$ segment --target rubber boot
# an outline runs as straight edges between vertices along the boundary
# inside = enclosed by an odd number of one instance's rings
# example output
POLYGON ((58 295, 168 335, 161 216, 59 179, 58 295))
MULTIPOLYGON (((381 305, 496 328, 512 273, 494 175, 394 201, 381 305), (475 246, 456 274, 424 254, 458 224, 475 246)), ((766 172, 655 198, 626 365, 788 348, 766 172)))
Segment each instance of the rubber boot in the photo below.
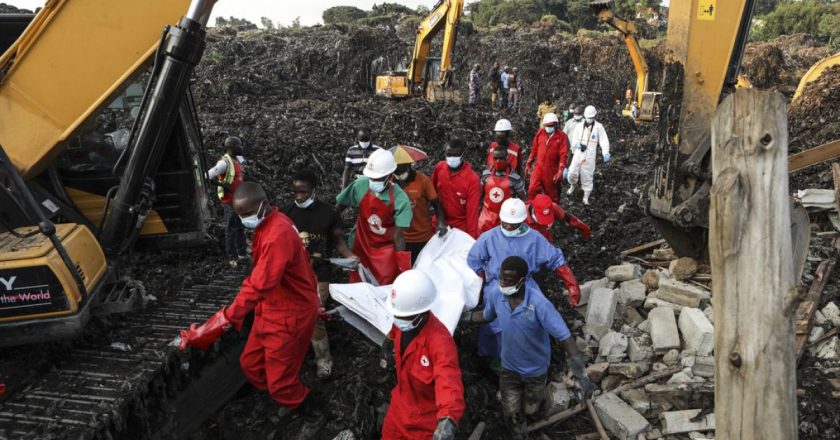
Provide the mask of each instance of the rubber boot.
POLYGON ((333 364, 332 358, 331 356, 328 338, 325 337, 319 340, 313 340, 312 344, 315 354, 317 370, 317 375, 319 379, 322 379, 330 376, 333 364))
POLYGON ((585 205, 589 205, 589 197, 591 192, 590 191, 586 191, 585 190, 584 195, 582 200, 585 205))
POLYGON ((570 184, 569 188, 566 192, 567 195, 571 195, 574 191, 575 190, 575 186, 574 184, 570 184))

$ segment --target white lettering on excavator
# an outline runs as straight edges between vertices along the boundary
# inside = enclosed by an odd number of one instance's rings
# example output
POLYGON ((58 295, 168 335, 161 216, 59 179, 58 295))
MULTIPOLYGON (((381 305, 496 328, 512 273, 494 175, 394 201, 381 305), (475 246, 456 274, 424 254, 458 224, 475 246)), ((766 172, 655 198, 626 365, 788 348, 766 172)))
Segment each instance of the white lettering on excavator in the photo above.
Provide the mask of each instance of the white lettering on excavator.
POLYGON ((13 304, 19 301, 45 301, 51 300, 51 292, 39 292, 37 293, 21 293, 13 295, 0 295, 0 304, 13 304))
POLYGON ((13 286, 15 281, 17 277, 15 276, 11 276, 11 277, 7 279, 7 278, 0 277, 0 283, 1 283, 5 286, 6 290, 10 290, 9 291, 13 290, 13 286))

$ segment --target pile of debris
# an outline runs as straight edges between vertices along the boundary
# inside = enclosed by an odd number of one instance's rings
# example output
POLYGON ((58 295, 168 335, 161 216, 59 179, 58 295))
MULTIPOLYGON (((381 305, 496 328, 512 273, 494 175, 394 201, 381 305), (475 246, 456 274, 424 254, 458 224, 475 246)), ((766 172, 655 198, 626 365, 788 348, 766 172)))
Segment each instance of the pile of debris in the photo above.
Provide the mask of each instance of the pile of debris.
POLYGON ((825 46, 820 46, 804 34, 793 34, 780 36, 768 42, 747 44, 742 63, 745 74, 754 86, 758 88, 779 91, 788 97, 792 96, 798 84, 799 80, 808 68, 819 60, 829 55, 830 51, 825 46))

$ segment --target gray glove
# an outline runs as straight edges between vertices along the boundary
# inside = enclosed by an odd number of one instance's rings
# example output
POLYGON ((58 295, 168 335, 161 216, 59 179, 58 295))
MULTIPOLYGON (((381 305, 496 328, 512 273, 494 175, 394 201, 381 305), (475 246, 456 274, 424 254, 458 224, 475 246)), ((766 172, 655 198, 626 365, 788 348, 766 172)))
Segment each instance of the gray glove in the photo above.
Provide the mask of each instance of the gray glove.
POLYGON ((579 352, 569 358, 568 363, 570 369, 577 380, 582 402, 591 399, 593 393, 595 389, 595 385, 591 381, 585 371, 585 359, 582 353, 579 352))
POLYGON ((439 421, 433 435, 432 440, 454 440, 457 427, 455 423, 452 419, 446 417, 439 420, 439 421))

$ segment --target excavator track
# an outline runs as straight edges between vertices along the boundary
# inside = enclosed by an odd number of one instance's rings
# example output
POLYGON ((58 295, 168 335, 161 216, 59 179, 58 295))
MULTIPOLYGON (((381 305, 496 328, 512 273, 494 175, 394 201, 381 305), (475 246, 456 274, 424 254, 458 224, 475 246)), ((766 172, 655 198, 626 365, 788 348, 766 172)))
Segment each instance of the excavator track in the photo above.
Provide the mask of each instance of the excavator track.
POLYGON ((180 329, 187 328, 190 323, 203 322, 234 297, 242 276, 231 275, 215 281, 213 285, 195 285, 183 289, 175 297, 140 312, 117 316, 106 337, 92 338, 96 341, 76 343, 69 355, 51 370, 5 398, 0 405, 0 440, 23 439, 117 439, 178 438, 186 435, 225 402, 245 382, 238 367, 238 356, 244 346, 245 332, 226 335, 218 345, 218 350, 180 352, 173 343, 180 329), (125 341, 131 348, 118 344, 125 341))

